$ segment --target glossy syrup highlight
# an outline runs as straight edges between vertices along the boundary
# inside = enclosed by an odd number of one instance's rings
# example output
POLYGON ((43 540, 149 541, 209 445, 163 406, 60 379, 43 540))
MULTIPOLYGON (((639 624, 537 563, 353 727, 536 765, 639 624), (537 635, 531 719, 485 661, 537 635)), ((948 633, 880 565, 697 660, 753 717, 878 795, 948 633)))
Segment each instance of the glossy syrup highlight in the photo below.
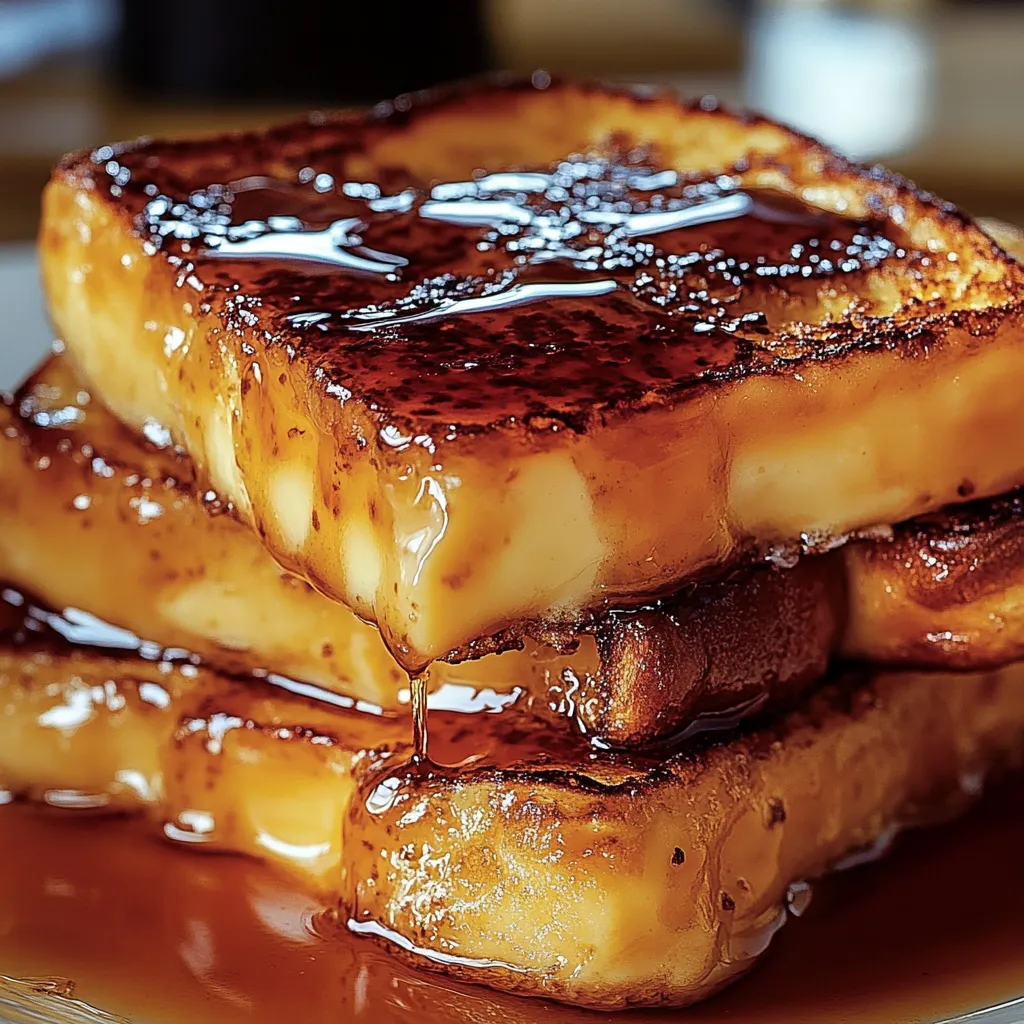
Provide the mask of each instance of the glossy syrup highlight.
POLYGON ((639 399, 645 394, 770 360, 764 340, 792 319, 817 320, 819 288, 837 287, 856 292, 865 275, 887 262, 917 258, 906 236, 892 223, 853 220, 823 211, 779 192, 742 188, 739 177, 726 174, 696 180, 659 164, 656 152, 639 150, 569 157, 551 166, 521 170, 489 169, 466 181, 424 182, 395 169, 373 181, 351 179, 340 168, 297 167, 290 176, 253 175, 181 189, 178 178, 134 151, 104 163, 104 171, 128 178, 119 195, 132 211, 150 254, 162 253, 175 269, 180 287, 194 290, 230 331, 257 327, 310 356, 344 402, 356 396, 438 441, 448 423, 484 425, 509 416, 587 416, 594 408, 639 399))
POLYGON ((410 698, 413 732, 414 758, 418 761, 425 761, 428 756, 428 692, 429 670, 410 676, 410 698))

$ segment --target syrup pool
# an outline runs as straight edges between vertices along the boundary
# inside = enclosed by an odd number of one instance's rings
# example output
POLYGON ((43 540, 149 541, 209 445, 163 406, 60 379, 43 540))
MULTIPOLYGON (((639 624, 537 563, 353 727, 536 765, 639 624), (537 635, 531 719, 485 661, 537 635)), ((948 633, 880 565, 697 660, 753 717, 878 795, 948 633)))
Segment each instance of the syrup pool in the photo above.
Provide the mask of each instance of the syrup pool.
MULTIPOLYGON (((87 1011, 89 1006, 146 1024, 178 1022, 276 1022, 297 1018, 312 1024, 373 1019, 374 1024, 583 1024, 612 1017, 452 984, 396 963, 366 938, 318 938, 312 924, 321 907, 254 862, 223 855, 183 852, 147 838, 135 823, 78 812, 40 811, 12 804, 0 808, 0 976, 0 1009, 35 1001, 52 1020, 108 1021, 87 1011)), ((753 974, 707 1003, 687 1010, 615 1014, 622 1024, 742 1022, 746 1024, 887 1024, 937 1020, 1024 995, 1024 875, 1019 868, 1024 842, 1024 787, 1019 782, 992 793, 961 822, 901 836, 887 858, 814 884, 814 899, 786 924, 753 974)))

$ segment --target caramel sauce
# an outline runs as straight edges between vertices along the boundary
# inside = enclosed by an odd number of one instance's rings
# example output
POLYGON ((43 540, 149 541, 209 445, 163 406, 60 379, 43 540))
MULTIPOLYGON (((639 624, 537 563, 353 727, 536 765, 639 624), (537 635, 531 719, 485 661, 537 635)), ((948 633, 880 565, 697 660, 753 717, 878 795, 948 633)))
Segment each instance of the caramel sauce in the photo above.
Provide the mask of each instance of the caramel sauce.
MULTIPOLYGON (((312 925, 321 908, 264 867, 232 856, 184 853, 144 837, 133 821, 30 809, 14 804, 0 809, 0 975, 35 981, 15 991, 63 991, 95 1007, 148 1024, 183 1021, 278 1022, 299 1013, 309 1023, 367 1019, 422 1024, 534 1024, 596 1020, 598 1015, 447 982, 398 964, 365 940, 333 934, 328 943, 312 925)), ((626 1013, 622 1021, 684 1021, 688 1024, 741 1020, 745 1024, 888 1024, 941 1019, 1024 994, 1024 879, 1018 867, 1024 842, 1024 791, 1019 784, 991 794, 960 823, 904 835, 885 861, 843 873, 815 886, 813 901, 778 934, 763 962, 751 975, 706 1004, 678 1012, 626 1013)), ((59 1019, 52 994, 44 999, 48 1019, 59 1019)), ((0 1006, 15 990, 0 981, 0 1006)))
MULTIPOLYGON (((343 155, 310 153, 290 173, 271 178, 240 156, 232 180, 180 182, 172 169, 181 156, 174 144, 152 144, 137 150, 93 155, 97 173, 109 178, 153 253, 160 251, 179 271, 180 283, 198 290, 229 331, 250 328, 258 317, 272 334, 310 355, 343 402, 355 396, 392 415, 384 429, 397 446, 420 434, 439 444, 456 423, 471 430, 499 420, 551 416, 582 422, 596 410, 733 372, 740 363, 752 371, 782 354, 769 334, 796 320, 815 321, 819 288, 829 285, 850 289, 884 261, 911 262, 921 254, 892 222, 844 218, 767 189, 743 189, 729 173, 694 179, 661 166, 651 151, 569 156, 551 167, 483 173, 469 181, 424 181, 411 171, 384 172, 375 182, 347 178, 343 155)), ((359 132, 347 131, 346 146, 359 144, 359 132)))

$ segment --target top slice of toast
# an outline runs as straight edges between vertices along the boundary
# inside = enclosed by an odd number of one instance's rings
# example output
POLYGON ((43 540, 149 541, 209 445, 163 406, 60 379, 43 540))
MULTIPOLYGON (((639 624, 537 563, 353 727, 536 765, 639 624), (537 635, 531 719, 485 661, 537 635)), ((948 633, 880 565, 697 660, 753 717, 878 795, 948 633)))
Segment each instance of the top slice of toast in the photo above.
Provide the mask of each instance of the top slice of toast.
POLYGON ((565 620, 607 603, 640 602, 744 555, 835 543, 849 530, 899 520, 972 495, 994 494, 1024 482, 1024 450, 1015 380, 1024 365, 1023 271, 960 213, 882 170, 856 167, 822 146, 771 122, 674 97, 543 80, 462 87, 382 104, 369 113, 322 116, 259 133, 181 142, 141 141, 68 156, 46 191, 41 246, 50 312, 74 359, 110 408, 135 429, 166 428, 285 565, 379 624, 398 658, 409 668, 534 620, 565 620))

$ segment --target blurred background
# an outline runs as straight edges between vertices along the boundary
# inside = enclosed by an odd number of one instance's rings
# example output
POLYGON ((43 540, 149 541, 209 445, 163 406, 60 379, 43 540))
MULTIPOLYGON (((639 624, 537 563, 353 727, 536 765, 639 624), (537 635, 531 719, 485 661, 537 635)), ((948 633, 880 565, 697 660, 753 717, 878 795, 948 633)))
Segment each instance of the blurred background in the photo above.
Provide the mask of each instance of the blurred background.
POLYGON ((689 94, 713 93, 727 103, 753 106, 821 136, 857 158, 883 161, 976 213, 1024 221, 1024 2, 966 0, 564 0, 439 0, 388 4, 351 0, 296 0, 292 3, 224 0, 0 0, 0 243, 30 240, 35 233, 40 189, 55 158, 65 150, 142 134, 170 134, 257 124, 310 108, 358 104, 489 69, 535 70, 670 84, 689 94))
POLYGON ((1024 2, 969 0, 573 0, 424 0, 395 4, 347 0, 296 0, 292 3, 228 0, 0 0, 0 243, 30 242, 36 230, 39 193, 54 159, 65 150, 142 134, 172 134, 259 124, 306 109, 357 104, 489 69, 535 70, 671 84, 688 94, 713 93, 725 102, 753 106, 819 135, 859 159, 883 161, 973 212, 1024 222, 1024 2))

